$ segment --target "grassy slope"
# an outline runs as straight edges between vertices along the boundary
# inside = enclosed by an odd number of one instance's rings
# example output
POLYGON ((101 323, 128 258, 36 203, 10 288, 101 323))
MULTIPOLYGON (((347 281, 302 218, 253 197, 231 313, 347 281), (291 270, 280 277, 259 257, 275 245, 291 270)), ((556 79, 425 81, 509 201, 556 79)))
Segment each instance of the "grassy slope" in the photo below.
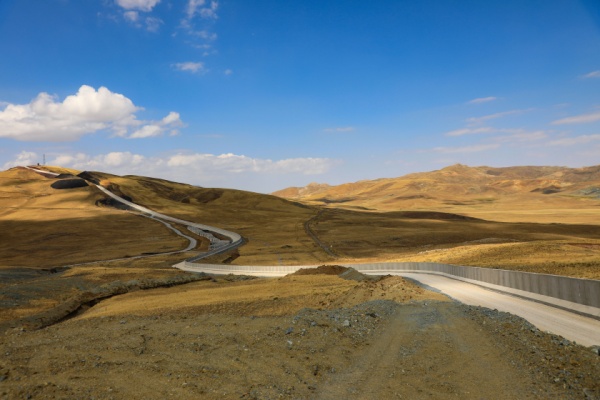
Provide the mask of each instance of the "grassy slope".
POLYGON ((600 224, 598 193, 584 196, 586 190, 600 188, 600 166, 575 169, 556 167, 512 167, 508 168, 470 167, 456 165, 437 171, 407 175, 402 177, 350 183, 337 186, 310 185, 305 188, 289 188, 275 193, 287 198, 300 200, 313 204, 326 204, 334 208, 363 209, 383 211, 410 210, 432 210, 463 214, 496 221, 529 222, 559 222, 600 224))

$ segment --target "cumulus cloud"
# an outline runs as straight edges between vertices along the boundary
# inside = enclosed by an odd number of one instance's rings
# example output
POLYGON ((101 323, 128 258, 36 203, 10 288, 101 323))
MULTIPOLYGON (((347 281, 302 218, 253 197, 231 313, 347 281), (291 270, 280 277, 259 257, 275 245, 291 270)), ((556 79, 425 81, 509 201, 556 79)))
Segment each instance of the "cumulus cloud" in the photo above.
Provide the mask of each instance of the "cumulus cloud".
POLYGON ((279 160, 275 161, 268 159, 259 159, 230 153, 218 155, 194 153, 196 154, 178 154, 170 157, 164 161, 168 167, 200 169, 201 170, 218 170, 223 172, 234 173, 250 172, 259 173, 297 173, 307 175, 321 174, 327 171, 333 164, 332 160, 324 158, 296 158, 279 160))
POLYGON ((165 131, 169 130, 170 135, 174 135, 178 134, 178 130, 174 128, 183 126, 179 113, 171 112, 160 121, 143 126, 127 137, 133 139, 153 137, 162 135, 165 131))
POLYGON ((584 79, 595 78, 600 78, 600 70, 596 70, 582 76, 584 79))
MULTIPOLYGON (((154 174, 160 172, 167 175, 178 175, 174 172, 181 172, 188 176, 201 175, 216 175, 249 173, 266 174, 287 174, 316 175, 325 173, 339 162, 328 158, 292 158, 277 160, 257 158, 227 153, 219 155, 203 153, 179 153, 163 157, 149 157, 129 152, 111 152, 106 154, 94 155, 79 153, 50 154, 48 158, 48 164, 82 170, 98 170, 109 172, 126 174, 137 173, 154 174)), ((39 155, 33 152, 23 151, 16 156, 14 160, 6 163, 3 167, 8 168, 13 166, 34 164, 39 162, 39 155)))
POLYGON ((2 166, 4 170, 14 167, 19 166, 23 166, 34 165, 41 161, 41 159, 37 153, 28 151, 23 151, 17 155, 14 160, 7 162, 2 166))
POLYGON ((147 12, 151 11, 161 0, 116 0, 116 4, 121 7, 127 10, 137 10, 147 12))
POLYGON ((600 109, 591 113, 584 114, 570 117, 568 117, 553 121, 552 124, 556 125, 569 124, 573 124, 590 123, 600 121, 600 109))
POLYGON ((466 103, 470 104, 480 104, 489 102, 497 100, 497 97, 484 97, 482 98, 476 98, 471 100, 466 103))
POLYGON ((182 63, 176 63, 172 65, 173 68, 180 71, 195 73, 204 73, 208 71, 205 68, 204 63, 200 62, 184 62, 182 63))
MULTIPOLYGON (((260 189, 267 192, 279 189, 296 179, 299 183, 305 181, 305 177, 324 174, 340 163, 336 159, 304 157, 274 160, 227 153, 218 155, 202 153, 179 153, 163 156, 146 156, 127 151, 93 155, 77 152, 47 154, 48 165, 54 165, 81 170, 94 170, 123 175, 142 175, 205 186, 244 188, 252 190, 260 189)), ((30 165, 39 162, 39 155, 31 152, 23 152, 4 165, 4 169, 19 165, 30 165)))
POLYGON ((0 138, 9 138, 22 141, 75 141, 85 134, 89 134, 99 131, 112 131, 114 135, 124 137, 143 137, 156 136, 157 132, 154 128, 154 135, 149 135, 147 131, 145 136, 139 133, 135 136, 130 135, 130 131, 139 132, 147 126, 157 126, 161 128, 160 133, 172 127, 182 126, 178 113, 171 113, 161 121, 155 122, 141 121, 136 118, 136 113, 143 109, 134 105, 132 101, 123 95, 113 92, 102 86, 98 90, 83 84, 75 95, 67 96, 61 103, 57 98, 46 93, 41 93, 28 104, 21 105, 15 104, 8 104, 0 114, 0 138))

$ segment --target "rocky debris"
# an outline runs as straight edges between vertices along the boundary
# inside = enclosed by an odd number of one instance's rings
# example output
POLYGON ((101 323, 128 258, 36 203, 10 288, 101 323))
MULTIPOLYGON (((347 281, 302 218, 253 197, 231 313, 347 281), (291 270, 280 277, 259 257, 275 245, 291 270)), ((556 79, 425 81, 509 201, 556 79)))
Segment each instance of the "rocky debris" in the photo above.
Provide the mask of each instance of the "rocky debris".
POLYGON ((541 331, 526 320, 512 314, 480 307, 468 306, 463 306, 470 317, 477 322, 486 330, 494 334, 497 339, 496 345, 504 349, 510 356, 514 363, 528 373, 542 386, 553 386, 558 390, 564 391, 566 399, 600 399, 600 357, 598 351, 598 346, 587 348, 570 341, 560 336, 541 331))

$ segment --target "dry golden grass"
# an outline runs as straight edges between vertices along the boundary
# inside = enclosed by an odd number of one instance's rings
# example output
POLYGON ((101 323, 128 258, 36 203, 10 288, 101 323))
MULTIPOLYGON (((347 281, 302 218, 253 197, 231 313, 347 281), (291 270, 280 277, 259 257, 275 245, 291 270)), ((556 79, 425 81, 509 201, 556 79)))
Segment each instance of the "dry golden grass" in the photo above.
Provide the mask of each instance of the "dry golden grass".
MULTIPOLYGON (((434 210, 474 216, 495 221, 476 220, 427 211, 427 199, 416 200, 414 210, 425 209, 426 213, 386 212, 326 209, 310 226, 324 245, 333 250, 337 257, 333 259, 307 235, 304 229, 305 223, 317 215, 321 207, 307 206, 276 197, 241 191, 202 188, 157 179, 94 173, 98 179, 118 193, 132 197, 133 201, 165 214, 239 232, 248 242, 239 249, 237 258, 229 254, 214 257, 207 261, 257 265, 293 265, 380 261, 427 261, 512 269, 600 279, 600 226, 597 205, 593 200, 542 196, 529 203, 519 203, 526 198, 516 195, 496 201, 480 201, 462 204, 439 204, 434 210)), ((53 180, 23 169, 14 169, 0 173, 0 270, 17 276, 30 274, 28 270, 184 248, 186 242, 159 223, 127 212, 94 205, 104 195, 92 187, 56 191, 49 186, 53 180)), ((60 274, 47 274, 25 279, 16 284, 1 284, 6 295, 0 295, 0 303, 5 304, 0 320, 23 316, 53 307, 71 296, 98 285, 144 277, 166 277, 183 272, 172 269, 172 265, 196 253, 107 262, 73 268, 60 274)))
POLYGON ((407 175, 402 177, 355 182, 337 186, 311 185, 304 188, 289 188, 275 193, 285 198, 300 200, 312 205, 324 205, 334 208, 358 209, 375 211, 430 210, 461 214, 494 221, 545 223, 554 222, 578 224, 600 224, 600 201, 598 197, 600 184, 600 166, 574 169, 558 167, 517 167, 507 168, 469 167, 462 165, 454 165, 441 170, 407 175))
POLYGON ((173 288, 131 293, 104 301, 81 316, 80 319, 131 315, 142 316, 162 314, 166 315, 204 313, 226 313, 238 315, 272 316, 289 315, 307 307, 317 309, 339 307, 350 307, 371 300, 389 299, 401 302, 427 299, 447 301, 446 297, 436 293, 426 291, 399 277, 390 277, 377 282, 344 280, 334 275, 308 275, 298 276, 290 275, 282 278, 272 279, 260 279, 236 282, 228 282, 221 280, 217 282, 204 281, 173 288))
POLYGON ((53 179, 43 177, 35 172, 19 169, 14 169, 0 173, 0 266, 46 267, 140 255, 144 253, 152 253, 178 250, 184 248, 187 242, 160 223, 129 213, 109 208, 96 206, 95 202, 105 196, 93 186, 78 189, 58 190, 50 187, 53 179))

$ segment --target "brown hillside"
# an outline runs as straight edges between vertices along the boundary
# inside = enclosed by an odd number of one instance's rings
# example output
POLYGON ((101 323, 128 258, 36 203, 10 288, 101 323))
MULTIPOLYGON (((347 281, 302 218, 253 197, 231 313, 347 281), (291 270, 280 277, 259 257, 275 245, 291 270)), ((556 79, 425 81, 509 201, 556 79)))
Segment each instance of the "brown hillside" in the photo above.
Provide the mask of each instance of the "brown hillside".
MULTIPOLYGON (((330 207, 362 209, 385 211, 413 209, 418 210, 433 210, 466 214, 472 216, 502 220, 521 220, 516 214, 528 211, 563 209, 596 209, 600 204, 600 166, 581 168, 551 167, 537 167, 531 166, 499 168, 485 167, 473 167, 457 164, 435 171, 410 174, 402 177, 364 181, 333 186, 311 184, 305 188, 291 188, 273 193, 281 197, 330 207), (506 215, 489 216, 489 211, 502 212, 510 210, 506 215)), ((540 222, 534 216, 529 221, 540 222)))

